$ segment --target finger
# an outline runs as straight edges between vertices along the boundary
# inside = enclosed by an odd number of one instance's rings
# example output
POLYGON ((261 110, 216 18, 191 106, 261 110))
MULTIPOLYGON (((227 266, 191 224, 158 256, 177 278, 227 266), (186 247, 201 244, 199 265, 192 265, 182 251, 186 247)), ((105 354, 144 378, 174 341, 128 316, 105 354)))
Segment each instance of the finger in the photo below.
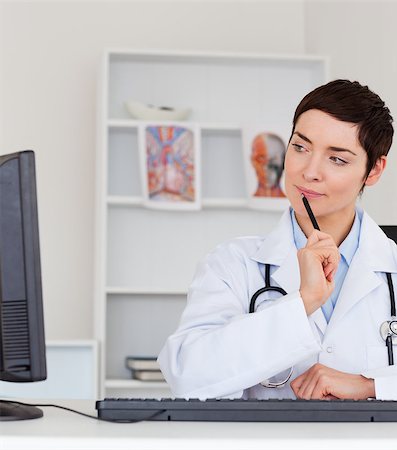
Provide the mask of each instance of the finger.
POLYGON ((324 274, 327 280, 327 281, 332 282, 334 278, 336 271, 337 271, 336 268, 334 268, 332 264, 328 264, 325 268, 324 266, 324 274))
POLYGON ((328 378, 325 376, 319 376, 317 380, 316 384, 312 392, 312 394, 311 398, 314 399, 319 399, 321 400, 327 398, 328 395, 332 395, 328 385, 328 378))
POLYGON ((335 400, 339 398, 331 394, 329 394, 325 396, 324 399, 329 400, 335 400))
POLYGON ((337 248, 336 244, 335 243, 332 238, 325 238, 327 239, 323 239, 312 242, 308 240, 307 243, 306 241, 307 246, 314 247, 321 247, 328 246, 333 248, 337 248))
POLYGON ((294 392, 297 397, 299 398, 299 393, 302 388, 306 383, 306 381, 310 376, 310 372, 311 368, 310 368, 302 374, 296 378, 295 378, 291 384, 291 387, 293 387, 294 392))
POLYGON ((306 377, 307 377, 310 370, 310 369, 305 372, 304 372, 293 380, 291 381, 290 385, 296 396, 298 396, 297 394, 302 385, 305 381, 306 377))
POLYGON ((337 272, 335 268, 328 276, 326 276, 327 281, 331 284, 334 283, 334 280, 336 272, 337 272))
POLYGON ((303 398, 302 394, 310 383, 311 378, 312 379, 314 371, 315 366, 312 366, 306 371, 294 380, 295 383, 296 381, 295 389, 294 391, 296 396, 299 398, 303 398))
POLYGON ((326 264, 323 264, 323 269, 325 277, 329 277, 328 276, 334 269, 333 265, 331 263, 327 262, 326 264))
POLYGON ((331 236, 324 233, 318 232, 313 232, 308 238, 306 244, 306 246, 311 246, 321 244, 328 243, 332 245, 335 245, 335 243, 331 236))
POLYGON ((290 385, 294 392, 296 395, 296 393, 300 388, 306 376, 306 372, 305 372, 293 380, 290 384, 290 385))
POLYGON ((310 376, 306 377, 305 383, 302 384, 301 388, 298 393, 300 397, 301 398, 306 399, 308 400, 312 398, 312 394, 317 384, 318 379, 319 377, 318 373, 315 372, 317 371, 311 371, 310 376))
POLYGON ((330 247, 326 246, 328 247, 320 248, 314 248, 314 247, 307 250, 313 252, 320 260, 324 266, 328 264, 332 264, 336 267, 338 266, 341 258, 339 252, 336 248, 330 247))
POLYGON ((328 254, 333 255, 338 259, 340 258, 340 254, 339 250, 334 241, 330 238, 318 241, 312 241, 308 240, 304 248, 307 249, 314 250, 318 250, 325 255, 328 253, 328 254))
POLYGON ((315 240, 321 240, 326 239, 328 238, 333 240, 332 236, 329 234, 325 232, 318 230, 314 229, 311 233, 308 238, 309 239, 313 238, 315 240))
POLYGON ((335 256, 340 257, 340 253, 338 248, 334 243, 333 241, 329 240, 325 240, 316 242, 310 244, 308 240, 304 248, 312 250, 317 250, 325 254, 324 255, 328 254, 326 253, 337 255, 335 256))

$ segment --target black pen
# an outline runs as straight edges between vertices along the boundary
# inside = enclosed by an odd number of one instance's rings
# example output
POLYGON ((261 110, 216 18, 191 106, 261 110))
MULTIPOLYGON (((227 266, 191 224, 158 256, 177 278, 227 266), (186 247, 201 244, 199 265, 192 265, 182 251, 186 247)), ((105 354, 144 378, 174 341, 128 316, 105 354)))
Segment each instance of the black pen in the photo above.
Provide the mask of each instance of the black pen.
POLYGON ((304 194, 302 192, 302 200, 303 202, 310 219, 314 228, 320 231, 320 229, 312 210, 308 201, 304 194))

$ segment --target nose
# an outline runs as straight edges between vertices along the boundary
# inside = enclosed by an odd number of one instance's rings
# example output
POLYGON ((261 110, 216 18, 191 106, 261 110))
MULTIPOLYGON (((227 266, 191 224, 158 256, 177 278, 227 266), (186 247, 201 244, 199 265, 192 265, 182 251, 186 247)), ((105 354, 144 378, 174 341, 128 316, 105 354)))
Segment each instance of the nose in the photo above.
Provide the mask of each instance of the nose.
POLYGON ((306 181, 310 182, 317 181, 321 181, 323 176, 322 175, 320 155, 316 155, 313 153, 307 161, 307 163, 303 170, 303 176, 306 181))

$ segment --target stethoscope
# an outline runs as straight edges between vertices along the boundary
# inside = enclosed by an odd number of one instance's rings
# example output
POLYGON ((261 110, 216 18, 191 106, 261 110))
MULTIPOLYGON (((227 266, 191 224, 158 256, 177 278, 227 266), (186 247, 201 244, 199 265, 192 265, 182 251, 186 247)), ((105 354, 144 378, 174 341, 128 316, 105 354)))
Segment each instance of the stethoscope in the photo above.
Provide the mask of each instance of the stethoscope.
MULTIPOLYGON (((391 320, 382 323, 380 329, 380 333, 383 339, 385 340, 387 349, 389 366, 394 365, 393 350, 393 345, 397 344, 397 322, 395 300, 395 296, 391 274, 392 273, 386 273, 390 297, 391 311, 391 320)), ((273 291, 282 294, 283 296, 288 295, 286 291, 280 287, 275 286, 271 286, 270 279, 270 264, 265 264, 265 287, 262 288, 256 291, 251 298, 249 309, 249 313, 254 313, 257 298, 263 293, 273 291)), ((276 388, 284 386, 289 380, 293 372, 293 367, 291 367, 287 376, 283 381, 275 383, 268 380, 264 380, 260 384, 268 388, 276 388)))
MULTIPOLYGON (((255 306, 257 298, 262 294, 266 292, 274 291, 279 293, 283 295, 283 296, 288 295, 286 291, 280 287, 275 286, 271 286, 270 279, 270 265, 266 263, 265 268, 265 287, 261 288, 254 293, 251 299, 249 309, 249 313, 255 313, 255 306)), ((262 381, 260 384, 265 387, 272 388, 276 388, 284 386, 290 379, 293 372, 293 367, 291 367, 287 376, 283 381, 276 383, 266 380, 262 381)))

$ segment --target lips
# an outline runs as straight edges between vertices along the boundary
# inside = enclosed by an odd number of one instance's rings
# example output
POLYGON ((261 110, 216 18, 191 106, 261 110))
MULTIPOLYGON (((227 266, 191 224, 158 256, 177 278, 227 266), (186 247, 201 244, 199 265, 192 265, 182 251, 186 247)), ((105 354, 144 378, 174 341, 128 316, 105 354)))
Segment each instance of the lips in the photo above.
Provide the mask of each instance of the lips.
POLYGON ((300 186, 296 186, 297 190, 302 194, 303 194, 308 198, 319 198, 325 195, 318 192, 304 188, 300 186))

